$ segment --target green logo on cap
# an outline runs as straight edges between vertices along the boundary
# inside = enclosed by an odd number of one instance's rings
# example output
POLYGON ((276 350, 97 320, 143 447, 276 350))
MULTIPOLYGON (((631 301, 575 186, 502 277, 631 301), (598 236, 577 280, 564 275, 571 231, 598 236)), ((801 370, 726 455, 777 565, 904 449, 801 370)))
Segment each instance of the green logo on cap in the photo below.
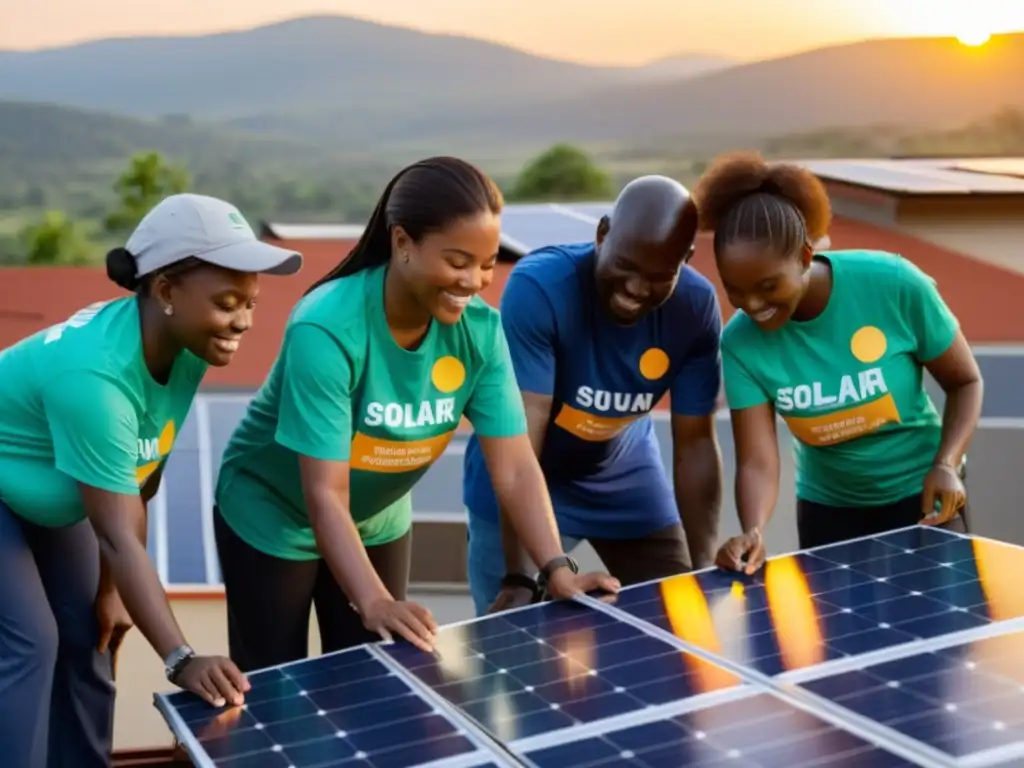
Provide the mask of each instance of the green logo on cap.
POLYGON ((229 221, 231 222, 233 228, 238 229, 244 229, 248 228, 248 224, 239 212, 234 211, 228 214, 229 221))

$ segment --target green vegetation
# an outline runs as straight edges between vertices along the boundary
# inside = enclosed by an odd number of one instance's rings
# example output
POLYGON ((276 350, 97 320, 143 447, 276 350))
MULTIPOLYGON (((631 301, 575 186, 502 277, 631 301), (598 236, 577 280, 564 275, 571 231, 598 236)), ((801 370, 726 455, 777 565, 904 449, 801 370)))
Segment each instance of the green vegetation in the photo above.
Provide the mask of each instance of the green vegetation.
MULTIPOLYGON (((76 264, 98 262, 104 252, 119 242, 153 204, 167 194, 187 190, 223 197, 238 205, 249 220, 360 222, 367 216, 387 179, 412 156, 350 157, 300 142, 254 137, 195 125, 187 120, 142 121, 57 107, 0 103, 0 264, 76 264)), ((713 155, 736 147, 725 138, 691 136, 668 142, 573 145, 562 142, 536 155, 491 152, 468 156, 494 175, 511 202, 558 200, 610 199, 627 180, 643 173, 664 173, 692 186, 713 155)), ((882 125, 866 129, 828 129, 768 139, 746 145, 776 158, 919 156, 1024 155, 1024 112, 1006 109, 987 119, 959 127, 926 131, 882 125)), ((419 156, 438 151, 424 147, 419 156)))
POLYGON ((579 148, 560 142, 531 161, 523 168, 508 196, 509 201, 532 201, 555 200, 565 201, 588 200, 603 200, 613 196, 611 179, 606 172, 593 163, 590 157, 579 148))

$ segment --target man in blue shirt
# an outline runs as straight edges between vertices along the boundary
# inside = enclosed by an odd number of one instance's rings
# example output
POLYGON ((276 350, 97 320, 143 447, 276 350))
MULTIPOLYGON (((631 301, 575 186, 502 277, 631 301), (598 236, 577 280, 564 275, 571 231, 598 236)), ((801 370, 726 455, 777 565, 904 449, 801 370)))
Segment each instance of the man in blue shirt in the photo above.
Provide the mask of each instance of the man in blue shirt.
MULTIPOLYGON (((720 387, 720 313, 714 286, 688 265, 697 231, 697 212, 685 187, 661 175, 635 179, 622 191, 611 213, 598 223, 595 242, 541 248, 522 259, 513 270, 502 295, 501 316, 528 419, 530 437, 544 470, 566 553, 583 540, 589 541, 611 574, 626 584, 661 578, 714 562, 721 495, 721 459, 713 420, 720 387), (665 394, 670 394, 675 494, 666 476, 650 411, 665 394)), ((469 516, 469 583, 478 614, 529 603, 538 594, 527 560, 498 506, 476 437, 467 446, 464 468, 464 500, 469 516)))

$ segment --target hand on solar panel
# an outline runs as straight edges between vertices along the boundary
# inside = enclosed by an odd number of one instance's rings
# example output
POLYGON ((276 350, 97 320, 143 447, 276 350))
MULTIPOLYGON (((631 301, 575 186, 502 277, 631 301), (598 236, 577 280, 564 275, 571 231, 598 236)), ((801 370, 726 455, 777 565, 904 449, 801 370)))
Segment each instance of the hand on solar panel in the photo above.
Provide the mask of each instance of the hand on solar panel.
POLYGON ((943 525, 952 519, 966 503, 966 490, 958 471, 948 464, 940 463, 934 465, 924 480, 922 495, 922 523, 926 525, 943 525))
POLYGON ((234 663, 225 657, 217 656, 194 656, 185 665, 174 679, 176 685, 199 696, 214 707, 222 707, 226 705, 241 706, 244 702, 244 693, 250 689, 250 684, 234 663))
POLYGON ((716 559, 716 566, 727 570, 742 571, 749 575, 755 573, 765 563, 766 553, 760 528, 755 527, 745 533, 731 538, 725 542, 719 550, 716 559))
POLYGON ((432 652, 437 630, 437 623, 428 609, 414 602, 399 601, 389 598, 383 598, 372 602, 363 617, 364 626, 369 630, 375 632, 390 641, 392 632, 397 633, 417 647, 426 652, 432 652))
POLYGON ((573 573, 567 566, 555 569, 548 578, 546 585, 547 593, 551 598, 568 600, 581 595, 599 590, 611 594, 617 593, 621 587, 620 582, 612 576, 604 572, 573 573))
POLYGON ((534 600, 535 596, 533 591, 521 586, 510 585, 502 588, 497 597, 488 609, 486 613, 490 614, 521 607, 531 604, 534 600))

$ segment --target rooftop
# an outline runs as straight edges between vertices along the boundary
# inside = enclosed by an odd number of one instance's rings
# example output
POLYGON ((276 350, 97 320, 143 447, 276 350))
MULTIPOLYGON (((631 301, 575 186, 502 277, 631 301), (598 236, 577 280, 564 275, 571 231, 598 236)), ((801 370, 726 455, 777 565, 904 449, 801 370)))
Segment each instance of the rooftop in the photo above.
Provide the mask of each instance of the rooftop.
MULTIPOLYGON (((1024 322, 1012 308, 1019 306, 1024 290, 1024 276, 890 229, 837 216, 830 231, 832 249, 869 248, 898 252, 933 276, 973 344, 1024 341, 1024 322)), ((250 391, 261 384, 277 355, 287 316, 307 287, 336 264, 355 243, 337 237, 311 238, 284 242, 305 255, 305 266, 297 276, 262 278, 260 303, 252 330, 247 335, 233 364, 211 370, 204 381, 204 388, 250 391)), ((6 268, 0 280, 0 350, 44 327, 63 320, 88 303, 124 295, 99 268, 6 268)), ((546 205, 515 207, 506 222, 508 239, 516 241, 519 250, 557 242, 585 241, 592 238, 597 221, 609 205, 596 203, 583 206, 546 205)), ((691 265, 717 286, 725 320, 733 314, 714 270, 710 236, 700 235, 691 265)), ((497 307, 512 264, 498 264, 493 282, 483 294, 485 300, 497 307)))
POLYGON ((895 159, 832 159, 791 161, 808 169, 824 181, 831 181, 884 192, 900 196, 1024 196, 1024 158, 899 158, 895 159))
MULTIPOLYGON (((502 214, 502 226, 501 243, 507 260, 515 260, 537 247, 555 242, 580 242, 592 239, 601 216, 611 212, 612 202, 593 202, 565 204, 551 203, 506 205, 502 214)), ((261 225, 261 237, 278 241, 357 241, 365 227, 361 224, 295 224, 264 221, 261 225)))

